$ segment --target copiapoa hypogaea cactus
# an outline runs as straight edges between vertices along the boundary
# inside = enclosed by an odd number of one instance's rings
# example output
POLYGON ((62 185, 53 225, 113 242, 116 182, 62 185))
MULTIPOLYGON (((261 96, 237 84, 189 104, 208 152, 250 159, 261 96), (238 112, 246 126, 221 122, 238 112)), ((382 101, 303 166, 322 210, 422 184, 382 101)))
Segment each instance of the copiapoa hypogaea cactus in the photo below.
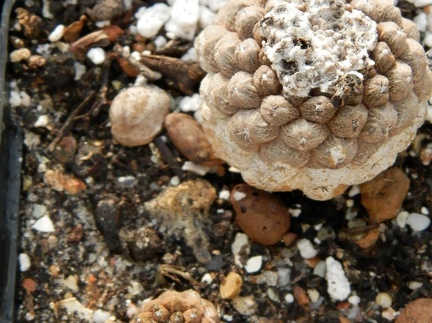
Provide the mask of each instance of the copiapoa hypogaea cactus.
POLYGON ((350 185, 365 182, 393 164, 397 154, 408 146, 426 115, 428 99, 432 91, 432 74, 428 67, 423 47, 419 43, 419 32, 413 22, 402 17, 399 9, 389 0, 355 0, 347 3, 343 0, 229 0, 219 12, 213 25, 206 28, 197 38, 195 44, 201 66, 208 74, 202 82, 200 91, 204 101, 202 112, 204 128, 217 155, 239 170, 245 181, 254 186, 269 191, 285 191, 300 189, 312 199, 324 200, 339 195, 350 185))
POLYGON ((207 300, 202 298, 198 293, 192 290, 187 290, 182 292, 178 292, 173 290, 170 290, 163 293, 158 297, 154 299, 144 303, 131 321, 131 323, 175 323, 179 322, 190 323, 219 323, 220 319, 215 306, 207 300))

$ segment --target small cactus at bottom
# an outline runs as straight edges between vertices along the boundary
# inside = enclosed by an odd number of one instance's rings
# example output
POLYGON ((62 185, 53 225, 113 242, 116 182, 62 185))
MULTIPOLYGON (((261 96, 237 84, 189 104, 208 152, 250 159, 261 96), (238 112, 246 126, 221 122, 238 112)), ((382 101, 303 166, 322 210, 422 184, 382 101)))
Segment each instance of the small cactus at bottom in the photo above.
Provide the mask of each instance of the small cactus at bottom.
POLYGON ((131 323, 215 323, 219 323, 220 321, 219 316, 215 307, 212 303, 207 300, 202 298, 198 293, 192 290, 187 290, 182 292, 178 292, 170 289, 154 299, 144 303, 130 322, 131 323))

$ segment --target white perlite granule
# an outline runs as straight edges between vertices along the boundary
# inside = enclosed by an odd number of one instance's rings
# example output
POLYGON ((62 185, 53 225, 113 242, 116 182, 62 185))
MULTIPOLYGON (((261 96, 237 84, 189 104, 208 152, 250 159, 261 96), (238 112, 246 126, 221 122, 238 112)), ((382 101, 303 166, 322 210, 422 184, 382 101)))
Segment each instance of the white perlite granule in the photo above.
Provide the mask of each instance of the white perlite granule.
MULTIPOLYGON (((284 95, 289 96, 306 97, 312 89, 318 88, 323 92, 335 94, 348 73, 361 70, 373 64, 368 54, 368 50, 373 50, 377 41, 376 23, 360 11, 356 10, 346 11, 344 0, 313 0, 308 3, 308 7, 305 12, 304 4, 298 4, 294 1, 290 2, 276 0, 274 8, 268 12, 261 22, 262 31, 267 40, 264 44, 265 54, 272 63, 272 67, 276 72, 283 87, 284 95)), ((362 75, 355 73, 356 78, 362 75)))
POLYGON ((349 295, 351 291, 350 284, 340 263, 332 257, 328 257, 326 260, 326 278, 328 285, 327 291, 333 300, 341 301, 346 299, 349 295))

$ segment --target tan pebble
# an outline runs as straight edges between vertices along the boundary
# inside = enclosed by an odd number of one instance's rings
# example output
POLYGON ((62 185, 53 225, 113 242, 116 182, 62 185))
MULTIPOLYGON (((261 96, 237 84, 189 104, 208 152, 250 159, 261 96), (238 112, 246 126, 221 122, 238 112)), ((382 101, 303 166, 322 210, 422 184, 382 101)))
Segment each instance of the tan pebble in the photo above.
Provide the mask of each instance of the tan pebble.
POLYGON ((223 280, 220 286, 220 294, 223 299, 232 299, 239 295, 241 290, 242 284, 242 279, 240 275, 238 273, 234 272, 230 272, 223 280))
POLYGON ((290 215, 286 207, 278 200, 269 193, 256 189, 246 184, 238 184, 231 192, 230 200, 236 213, 236 221, 239 226, 250 239, 254 241, 266 245, 276 244, 288 230, 290 226, 290 215))
POLYGON ((57 278, 59 275, 60 271, 59 267, 55 265, 51 265, 49 268, 50 275, 54 277, 55 278, 57 278))
POLYGON ((258 305, 252 296, 248 296, 244 297, 239 296, 232 300, 232 304, 236 311, 240 313, 241 315, 248 316, 252 315, 256 312, 258 305))
POLYGON ((361 248, 364 249, 366 249, 374 245, 378 239, 380 234, 379 229, 374 229, 372 230, 371 230, 365 235, 359 239, 354 242, 361 248))
POLYGON ((432 310, 431 312, 432 304, 432 298, 420 298, 408 304, 401 312, 400 315, 396 318, 395 323, 409 323, 432 322, 432 310))
POLYGON ((188 159, 196 164, 199 164, 205 166, 214 166, 222 164, 223 162, 215 156, 212 148, 206 137, 202 127, 195 119, 188 115, 181 113, 171 113, 166 116, 164 121, 169 137, 180 152, 188 159))
POLYGON ((45 174, 44 181, 49 185, 50 185, 53 190, 60 191, 66 191, 71 194, 76 194, 86 189, 86 186, 84 182, 80 180, 69 175, 63 173, 59 170, 48 170, 45 174))
POLYGON ((31 51, 29 49, 25 48, 21 48, 16 50, 15 50, 10 53, 10 60, 12 63, 16 63, 25 60, 25 61, 29 59, 31 55, 31 51))
POLYGON ((166 92, 155 86, 148 86, 142 87, 138 86, 129 88, 118 94, 113 100, 109 110, 109 114, 111 123, 111 131, 114 139, 121 144, 130 147, 148 144, 162 130, 164 118, 169 112, 170 106, 170 99, 166 92))
POLYGON ((388 293, 384 292, 379 292, 381 293, 378 293, 375 299, 376 304, 383 308, 389 308, 392 304, 392 298, 388 293))
POLYGON ((361 194, 361 203, 366 208, 371 223, 380 223, 386 220, 391 219, 396 217, 406 195, 410 184, 409 178, 404 174, 402 170, 396 167, 393 167, 381 173, 372 180, 365 183, 360 186, 361 194))

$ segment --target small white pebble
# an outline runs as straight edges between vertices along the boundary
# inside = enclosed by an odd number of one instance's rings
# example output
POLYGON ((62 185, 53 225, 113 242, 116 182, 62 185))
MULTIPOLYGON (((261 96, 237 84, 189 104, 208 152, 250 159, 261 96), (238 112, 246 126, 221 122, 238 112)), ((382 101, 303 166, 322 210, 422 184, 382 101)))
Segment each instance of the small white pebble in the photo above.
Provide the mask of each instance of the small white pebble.
POLYGON ((53 30, 48 37, 48 40, 51 42, 56 42, 60 40, 63 36, 64 34, 65 26, 61 24, 57 26, 53 30))
POLYGON ((210 167, 200 166, 202 165, 197 165, 192 162, 188 161, 185 161, 182 167, 182 170, 188 171, 192 172, 201 176, 203 176, 208 173, 211 169, 210 167))
POLYGON ((427 6, 432 4, 432 0, 408 0, 408 2, 412 3, 418 8, 427 6))
POLYGON ((117 179, 118 182, 122 187, 127 188, 135 186, 137 182, 137 180, 134 176, 130 176, 131 175, 127 176, 122 176, 118 178, 117 179))
POLYGON ((96 48, 92 48, 88 51, 87 56, 93 63, 93 64, 98 65, 102 64, 105 60, 106 56, 105 50, 99 47, 94 47, 96 48))
POLYGON ((32 217, 35 217, 33 218, 38 219, 45 215, 46 215, 47 211, 47 207, 45 205, 39 204, 34 204, 33 207, 32 217))
POLYGON ((97 27, 102 29, 103 28, 107 26, 110 26, 111 24, 110 20, 101 20, 103 21, 99 21, 95 22, 95 24, 97 27))
POLYGON ((317 231, 318 231, 322 228, 323 224, 324 223, 321 223, 314 225, 314 229, 317 231))
POLYGON ((326 260, 326 278, 328 286, 327 290, 330 296, 333 300, 337 300, 341 301, 346 299, 349 295, 351 291, 350 284, 346 276, 341 263, 336 260, 332 257, 328 257, 326 260))
POLYGON ((191 47, 185 54, 181 56, 181 60, 188 62, 193 62, 197 61, 197 56, 196 51, 194 47, 191 47))
POLYGON ((426 32, 426 34, 423 41, 424 45, 429 46, 427 47, 432 47, 432 32, 426 32))
POLYGON ((31 261, 29 256, 28 255, 24 253, 20 253, 19 256, 20 271, 23 272, 24 272, 30 269, 31 265, 31 261))
POLYGON ((410 226, 413 231, 422 231, 428 228, 430 224, 431 221, 429 217, 425 215, 418 213, 412 213, 408 215, 406 222, 406 224, 410 226))
POLYGON ((111 315, 109 312, 104 311, 100 309, 97 309, 94 313, 92 318, 93 322, 94 323, 102 323, 109 322, 108 320, 110 319, 111 315))
POLYGON ((421 213, 425 215, 429 215, 429 211, 426 207, 422 206, 424 207, 421 207, 421 213))
POLYGON ((288 210, 292 217, 297 218, 299 217, 302 211, 301 209, 297 209, 289 208, 288 210))
POLYGON ((208 5, 209 9, 216 13, 220 10, 220 8, 228 1, 226 0, 211 0, 213 1, 209 1, 208 5))
POLYGON ((351 199, 347 199, 349 200, 346 200, 346 205, 348 208, 353 207, 354 203, 355 202, 351 199))
POLYGON ((165 37, 161 35, 157 36, 154 40, 154 43, 156 47, 157 50, 162 48, 166 45, 167 41, 165 37))
POLYGON ((379 292, 381 293, 378 293, 375 299, 375 301, 377 304, 378 305, 385 309, 390 307, 392 304, 392 298, 388 293, 384 292, 379 292))
POLYGON ((313 246, 310 240, 306 239, 300 239, 297 243, 297 247, 299 251, 301 256, 305 259, 309 259, 315 257, 317 254, 317 252, 313 246))
POLYGON ((173 176, 170 180, 170 184, 173 186, 178 186, 180 182, 180 180, 178 176, 173 176))
POLYGON ((406 211, 402 211, 397 215, 396 220, 397 223, 400 228, 405 228, 407 219, 409 215, 410 214, 406 211))
POLYGON ((244 267, 247 273, 255 273, 259 271, 261 269, 262 265, 262 260, 263 260, 261 255, 260 255, 249 258, 247 261, 245 267, 244 267))
POLYGON ((211 275, 209 274, 211 273, 206 273, 206 275, 205 273, 201 279, 201 282, 207 285, 210 285, 213 281, 213 279, 211 275))
POLYGON ((199 10, 199 27, 203 29, 212 24, 215 18, 216 14, 207 7, 202 5, 200 5, 199 10))
POLYGON ((181 111, 186 112, 194 112, 201 108, 202 101, 201 97, 198 93, 195 94, 191 96, 187 96, 181 99, 179 103, 179 107, 181 111))
POLYGON ((353 295, 348 298, 348 302, 353 305, 356 306, 360 303, 360 297, 356 295, 353 295))
POLYGON ((41 115, 41 117, 40 115, 34 125, 36 127, 46 127, 49 123, 49 119, 47 115, 41 115))
POLYGON ((44 216, 40 218, 32 225, 32 228, 40 232, 54 232, 55 230, 52 220, 47 216, 44 216))
POLYGON ((86 70, 86 66, 82 64, 77 61, 74 61, 74 73, 75 75, 74 80, 76 81, 80 80, 83 75, 85 74, 86 70))
POLYGON ((224 321, 231 322, 233 321, 233 316, 228 314, 224 314, 222 317, 224 321))
POLYGON ((410 283, 409 281, 408 288, 414 291, 422 287, 423 285, 423 283, 415 281, 411 281, 410 283))
POLYGON ((290 294, 286 294, 284 298, 287 303, 289 303, 289 304, 294 302, 294 298, 293 294, 292 294, 288 293, 290 294))
POLYGON ((425 12, 422 12, 417 15, 417 16, 413 18, 413 20, 416 24, 419 31, 424 32, 428 31, 427 30, 427 16, 425 12))
POLYGON ((236 191, 233 193, 233 197, 234 201, 239 201, 245 198, 246 196, 246 194, 244 192, 236 191))
POLYGON ((348 193, 349 198, 350 197, 353 197, 359 194, 360 194, 360 189, 359 185, 353 185, 350 189, 348 193))
POLYGON ((230 192, 231 191, 223 189, 225 190, 221 190, 218 195, 218 198, 224 200, 229 200, 230 196, 230 192))

